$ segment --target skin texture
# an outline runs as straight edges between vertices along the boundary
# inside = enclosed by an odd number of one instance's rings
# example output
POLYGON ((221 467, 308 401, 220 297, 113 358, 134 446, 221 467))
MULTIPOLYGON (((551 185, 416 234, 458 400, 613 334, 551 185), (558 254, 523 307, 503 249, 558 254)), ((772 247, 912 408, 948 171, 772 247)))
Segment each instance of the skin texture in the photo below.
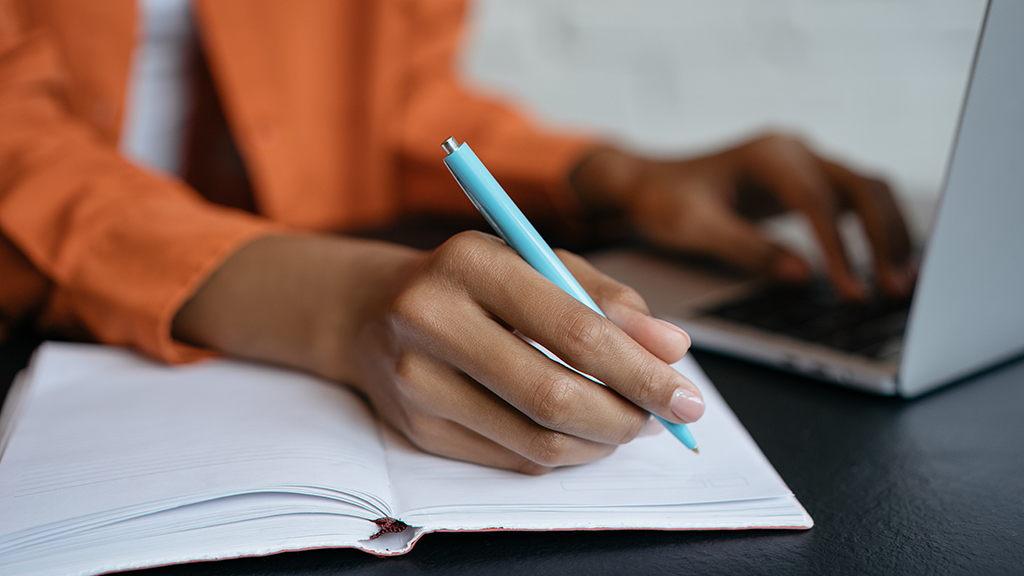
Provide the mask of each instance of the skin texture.
MULTIPOLYGON (((577 255, 557 253, 609 318, 601 317, 542 277, 497 237, 469 231, 455 236, 434 251, 422 252, 386 243, 331 236, 273 236, 256 240, 232 255, 179 311, 172 326, 175 338, 241 357, 287 365, 350 385, 362 393, 382 418, 422 450, 445 456, 533 474, 602 458, 639 435, 655 430, 649 412, 678 423, 696 420, 704 412, 699 390, 668 365, 684 356, 691 342, 683 330, 651 317, 638 293, 598 272, 577 255), (535 340, 575 368, 606 383, 605 388, 548 359, 514 334, 515 330, 535 340)), ((674 250, 711 255, 753 273, 796 282, 809 278, 809 267, 796 255, 762 237, 751 220, 786 209, 797 209, 809 218, 828 258, 828 273, 839 294, 851 299, 864 297, 866 289, 850 272, 835 226, 840 211, 853 208, 860 216, 872 242, 880 288, 893 295, 904 295, 912 283, 907 233, 887 186, 818 156, 798 140, 771 134, 709 156, 677 161, 652 161, 611 148, 595 149, 568 177, 584 202, 597 210, 621 212, 653 242, 674 250)))

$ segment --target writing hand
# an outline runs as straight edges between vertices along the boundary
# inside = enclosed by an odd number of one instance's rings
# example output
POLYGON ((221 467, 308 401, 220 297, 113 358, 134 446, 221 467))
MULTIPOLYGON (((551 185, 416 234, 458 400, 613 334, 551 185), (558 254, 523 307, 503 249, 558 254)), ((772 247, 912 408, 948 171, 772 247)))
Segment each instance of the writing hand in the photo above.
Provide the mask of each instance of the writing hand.
POLYGON ((638 294, 595 270, 577 255, 558 253, 566 265, 609 317, 604 319, 541 276, 499 238, 470 231, 454 237, 433 252, 423 253, 383 243, 325 237, 274 237, 256 241, 232 256, 175 317, 175 336, 237 355, 294 366, 354 386, 366 396, 380 416, 421 449, 445 456, 528 473, 541 473, 559 466, 579 464, 607 456, 619 445, 634 439, 651 421, 649 411, 679 424, 698 419, 704 410, 696 387, 668 365, 685 355, 690 340, 680 329, 650 317, 638 294), (572 366, 608 384, 604 387, 550 360, 512 333, 514 329, 536 340, 572 366))
POLYGON ((385 418, 421 449, 447 456, 535 474, 559 466, 578 464, 601 458, 642 432, 651 411, 674 422, 693 421, 704 409, 697 388, 667 365, 683 356, 690 343, 684 332, 651 318, 637 293, 602 275, 579 258, 563 252, 560 257, 614 322, 598 315, 540 275, 502 241, 490 235, 473 232, 458 235, 424 259, 382 318, 369 324, 362 370, 367 384, 360 386, 385 418), (511 333, 514 328, 535 340, 574 367, 608 384, 607 389, 552 361, 511 333))

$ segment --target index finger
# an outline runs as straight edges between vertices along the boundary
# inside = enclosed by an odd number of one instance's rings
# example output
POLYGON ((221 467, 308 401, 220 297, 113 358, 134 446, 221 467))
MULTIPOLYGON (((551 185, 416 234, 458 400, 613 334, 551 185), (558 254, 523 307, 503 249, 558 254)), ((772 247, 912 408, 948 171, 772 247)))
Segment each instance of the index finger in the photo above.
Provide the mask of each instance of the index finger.
POLYGON ((478 292, 480 305, 552 352, 572 367, 599 380, 634 404, 671 422, 684 423, 698 420, 704 410, 703 400, 696 386, 670 366, 633 340, 613 323, 570 296, 522 261, 521 277, 525 281, 507 284, 502 290, 489 289, 478 292))
POLYGON ((871 245, 876 278, 880 286, 886 293, 896 296, 905 296, 911 288, 911 276, 909 271, 910 241, 906 226, 889 188, 883 181, 862 176, 837 163, 822 159, 821 163, 832 179, 846 195, 860 218, 871 245))
POLYGON ((839 201, 834 184, 817 156, 798 140, 784 137, 768 137, 748 145, 741 157, 750 178, 776 193, 788 206, 801 212, 808 218, 825 256, 828 275, 837 292, 849 299, 862 299, 865 295, 865 288, 852 272, 837 227, 837 218, 839 214, 839 201))

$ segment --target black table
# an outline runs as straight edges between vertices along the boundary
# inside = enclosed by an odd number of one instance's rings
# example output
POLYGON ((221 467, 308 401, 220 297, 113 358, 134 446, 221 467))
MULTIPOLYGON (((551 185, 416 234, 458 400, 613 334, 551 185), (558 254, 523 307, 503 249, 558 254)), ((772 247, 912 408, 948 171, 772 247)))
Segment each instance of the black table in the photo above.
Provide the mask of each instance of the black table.
MULTIPOLYGON (((712 354, 693 353, 777 470, 817 522, 810 531, 666 532, 637 531, 538 533, 431 534, 423 538, 409 555, 382 560, 355 550, 327 550, 154 569, 148 574, 531 574, 731 574, 1024 574, 1024 360, 910 402, 866 395, 712 354)), ((16 371, 23 366, 39 340, 22 333, 0 347, 0 385, 4 391, 16 371)))

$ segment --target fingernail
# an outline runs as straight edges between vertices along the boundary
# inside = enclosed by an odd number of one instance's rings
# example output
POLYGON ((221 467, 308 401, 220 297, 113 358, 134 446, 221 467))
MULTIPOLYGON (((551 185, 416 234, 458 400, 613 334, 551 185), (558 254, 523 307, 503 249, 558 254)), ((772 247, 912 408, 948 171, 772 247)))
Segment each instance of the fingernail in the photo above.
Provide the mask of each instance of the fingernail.
POLYGON ((806 280, 809 275, 809 271, 806 265, 800 260, 794 256, 785 252, 781 252, 776 258, 772 268, 772 272, 775 277, 786 282, 801 282, 806 280))
POLYGON ((670 404, 670 408, 676 416, 686 422, 693 422, 699 419, 703 415, 705 408, 702 398, 697 394, 685 388, 678 388, 673 395, 670 404))
POLYGON ((676 325, 670 322, 657 318, 651 318, 660 324, 670 329, 674 332, 680 335, 685 338, 686 343, 686 347, 689 348, 691 344, 691 339, 687 333, 683 329, 676 325))
POLYGON ((648 420, 644 427, 638 435, 638 437, 647 437, 656 435, 665 430, 664 426, 655 418, 652 415, 648 420))

